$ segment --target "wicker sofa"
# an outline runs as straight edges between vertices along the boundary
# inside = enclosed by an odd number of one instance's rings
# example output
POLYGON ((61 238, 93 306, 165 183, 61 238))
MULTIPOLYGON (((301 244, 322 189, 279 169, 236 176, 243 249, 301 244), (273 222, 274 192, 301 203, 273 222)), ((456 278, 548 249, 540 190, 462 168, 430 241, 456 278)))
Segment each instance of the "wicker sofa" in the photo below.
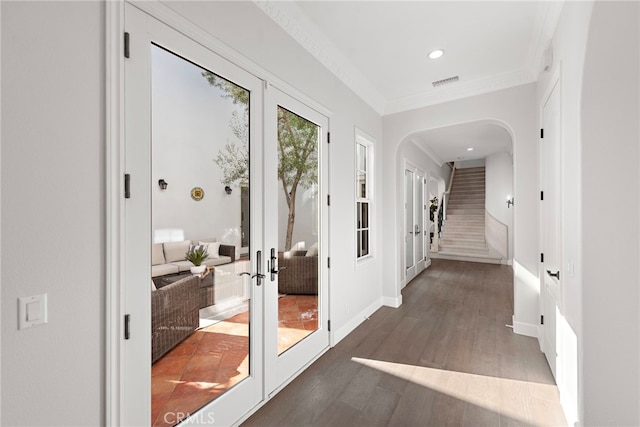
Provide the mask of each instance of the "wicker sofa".
POLYGON ((151 297, 152 329, 152 364, 182 341, 191 335, 199 326, 200 291, 199 286, 200 279, 195 274, 160 288, 152 290, 151 297))
POLYGON ((152 244, 152 278, 189 271, 193 264, 186 260, 186 254, 191 245, 208 245, 207 249, 209 256, 202 264, 208 266, 213 266, 231 263, 235 261, 236 246, 231 245, 227 245, 216 242, 215 238, 210 239, 190 240, 176 242, 152 244))
POLYGON ((278 275, 278 292, 282 294, 297 294, 318 295, 318 255, 307 256, 307 251, 290 251, 279 255, 278 263, 278 267, 280 271, 278 275))

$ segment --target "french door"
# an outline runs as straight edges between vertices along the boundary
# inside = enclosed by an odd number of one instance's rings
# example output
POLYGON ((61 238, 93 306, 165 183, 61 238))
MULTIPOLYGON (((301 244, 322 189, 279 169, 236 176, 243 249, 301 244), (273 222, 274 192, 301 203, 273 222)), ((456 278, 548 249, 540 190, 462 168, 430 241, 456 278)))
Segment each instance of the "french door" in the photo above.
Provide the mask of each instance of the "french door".
POLYGON ((407 283, 423 270, 426 266, 425 238, 426 232, 425 213, 426 213, 425 190, 426 184, 424 172, 421 171, 414 167, 408 166, 405 168, 404 183, 405 207, 405 216, 404 220, 405 228, 405 264, 406 278, 405 283, 407 283))
POLYGON ((124 208, 122 313, 126 314, 120 362, 121 371, 120 423, 124 425, 234 424, 329 347, 328 318, 327 233, 328 210, 326 205, 327 183, 327 118, 236 65, 127 2, 125 6, 125 29, 129 43, 124 68, 124 93, 125 120, 124 169, 127 192, 124 208), (216 264, 223 255, 231 259, 215 266, 191 293, 199 299, 192 308, 190 297, 165 291, 191 275, 178 258, 202 245, 210 251, 208 260, 216 264), (167 265, 182 265, 179 272, 166 274, 167 265), (164 338, 177 330, 183 334, 178 338, 164 338), (158 354, 157 339, 164 340, 158 354))
POLYGON ((266 322, 265 362, 269 368, 265 370, 266 392, 270 394, 329 346, 328 303, 328 255, 327 251, 328 233, 327 221, 328 215, 328 143, 327 138, 328 118, 273 87, 269 87, 267 95, 265 169, 265 194, 269 195, 265 201, 265 239, 269 256, 266 283, 266 322))

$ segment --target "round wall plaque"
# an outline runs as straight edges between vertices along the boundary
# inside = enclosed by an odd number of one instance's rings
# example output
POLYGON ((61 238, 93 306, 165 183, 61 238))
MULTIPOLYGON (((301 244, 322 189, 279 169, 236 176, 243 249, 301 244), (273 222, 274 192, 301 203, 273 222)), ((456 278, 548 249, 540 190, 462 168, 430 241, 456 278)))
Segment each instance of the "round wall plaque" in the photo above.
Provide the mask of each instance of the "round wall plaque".
POLYGON ((191 191, 191 198, 196 201, 201 201, 204 196, 204 192, 202 188, 200 187, 194 187, 191 191))

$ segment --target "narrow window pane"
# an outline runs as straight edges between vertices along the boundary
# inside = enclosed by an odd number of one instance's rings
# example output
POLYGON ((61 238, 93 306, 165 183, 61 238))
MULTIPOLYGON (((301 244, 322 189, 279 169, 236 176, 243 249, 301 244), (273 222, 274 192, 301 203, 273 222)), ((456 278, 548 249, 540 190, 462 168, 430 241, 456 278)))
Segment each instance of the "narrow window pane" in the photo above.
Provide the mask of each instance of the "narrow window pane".
POLYGON ((358 166, 358 169, 362 171, 366 171, 367 170, 366 163, 366 148, 363 144, 358 144, 357 147, 357 154, 358 158, 357 162, 358 166))
POLYGON ((368 234, 369 234, 368 230, 364 230, 360 233, 362 233, 361 248, 361 252, 360 256, 364 256, 369 254, 369 243, 368 234))
POLYGON ((357 176, 357 196, 360 198, 367 198, 366 173, 362 171, 358 171, 357 176))
POLYGON ((359 228, 367 228, 369 227, 368 218, 369 220, 368 213, 368 209, 369 203, 367 202, 363 202, 359 205, 361 205, 361 214, 360 212, 361 220, 361 227, 359 228))

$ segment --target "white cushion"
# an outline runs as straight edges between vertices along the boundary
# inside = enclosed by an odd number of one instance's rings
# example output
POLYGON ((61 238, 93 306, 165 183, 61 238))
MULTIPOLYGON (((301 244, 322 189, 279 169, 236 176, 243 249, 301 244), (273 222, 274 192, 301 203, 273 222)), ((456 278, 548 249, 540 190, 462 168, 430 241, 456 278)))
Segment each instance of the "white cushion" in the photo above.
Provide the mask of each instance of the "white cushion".
POLYGON ((199 244, 202 245, 206 246, 206 249, 208 254, 208 258, 211 259, 220 258, 219 251, 221 243, 219 242, 206 242, 200 241, 199 244))
POLYGON ((179 272, 190 271, 190 268, 194 266, 194 264, 189 261, 183 260, 181 261, 176 261, 170 264, 172 267, 177 268, 179 272))
POLYGON ((164 254, 166 259, 166 263, 171 263, 177 261, 182 261, 186 260, 186 254, 188 251, 192 241, 186 240, 188 241, 176 242, 170 242, 164 243, 164 254))
POLYGON ((165 263, 165 259, 163 250, 163 246, 160 242, 156 244, 152 244, 151 258, 152 264, 153 265, 158 265, 163 264, 165 263))
POLYGON ((218 258, 214 258, 216 259, 210 258, 206 259, 203 263, 203 265, 210 266, 214 266, 221 265, 229 263, 231 263, 231 258, 228 256, 221 256, 218 258))
POLYGON ((170 264, 162 264, 160 265, 152 266, 151 270, 152 272, 152 277, 156 277, 170 274, 174 274, 179 272, 179 268, 177 266, 170 264))
POLYGON ((317 257, 318 255, 318 246, 317 242, 313 244, 306 253, 305 255, 308 257, 315 256, 317 257))
POLYGON ((154 284, 153 280, 151 280, 151 290, 153 291, 157 290, 155 283, 154 284))

